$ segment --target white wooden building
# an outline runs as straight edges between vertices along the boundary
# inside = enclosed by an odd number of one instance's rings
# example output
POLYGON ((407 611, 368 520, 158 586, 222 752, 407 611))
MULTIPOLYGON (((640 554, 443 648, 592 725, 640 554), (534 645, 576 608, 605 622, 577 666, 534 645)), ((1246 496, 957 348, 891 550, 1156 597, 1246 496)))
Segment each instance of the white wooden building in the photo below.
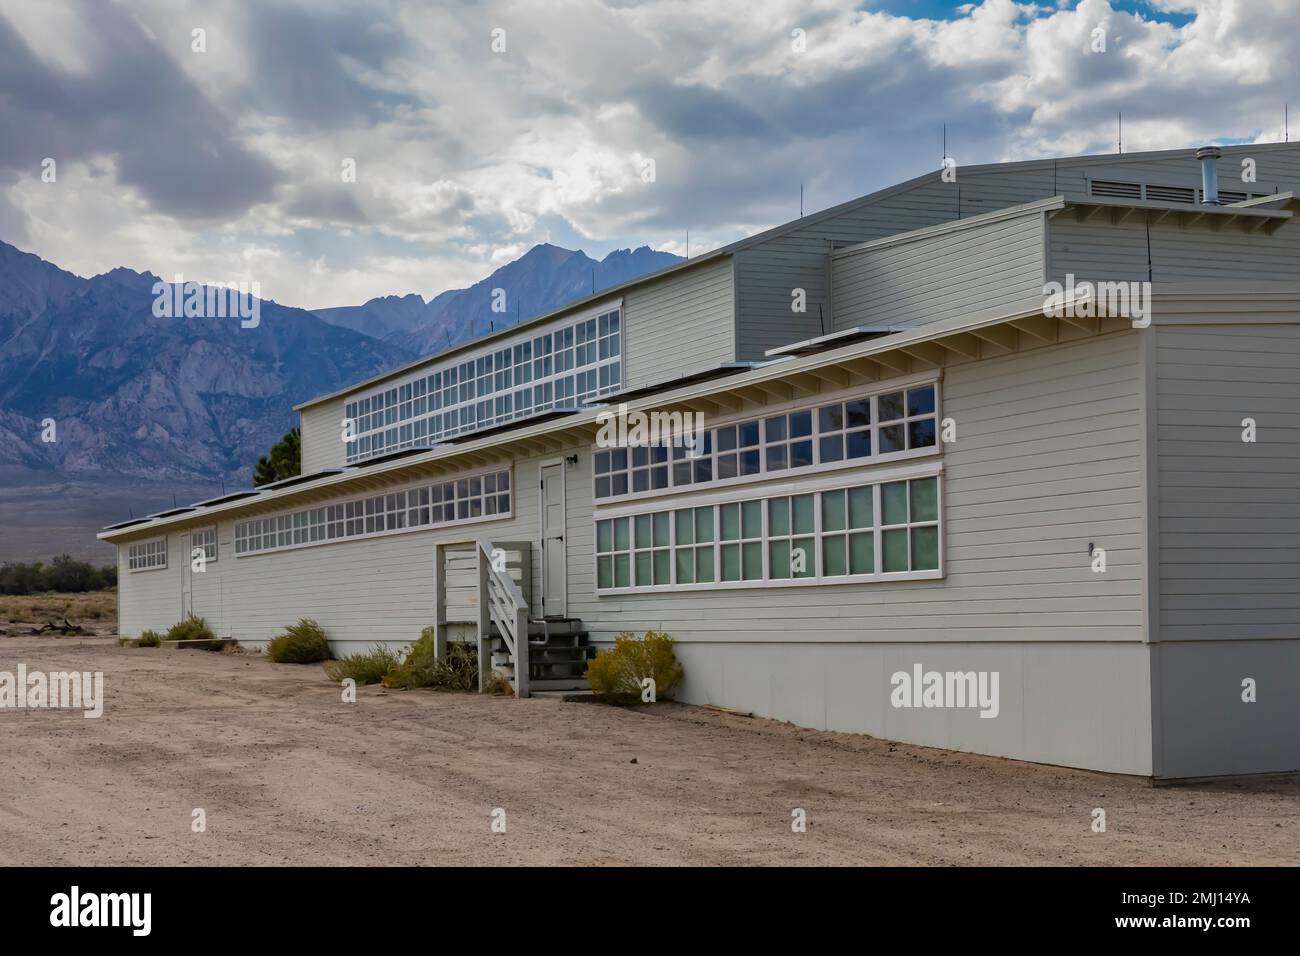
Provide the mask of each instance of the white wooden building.
POLYGON ((1300 227, 1291 221, 1300 184, 1300 145, 1228 147, 1201 162, 1188 150, 966 167, 949 183, 937 172, 781 226, 302 405, 303 476, 110 527, 99 536, 119 546, 121 633, 165 628, 192 612, 245 644, 259 645, 301 616, 320 621, 338 654, 413 641, 430 624, 446 639, 475 639, 522 691, 579 684, 584 656, 622 631, 671 633, 688 675, 682 697, 806 725, 989 754, 1165 779, 1300 770, 1300 227), (690 449, 597 441, 610 411, 702 415, 705 445, 690 449), (1047 308, 1045 287, 1083 283, 1150 284, 1149 326, 1112 300, 1047 308), (900 690, 899 674, 998 675, 996 708, 945 697, 900 690), (1242 183, 1243 158, 1254 161, 1255 180, 1242 183))

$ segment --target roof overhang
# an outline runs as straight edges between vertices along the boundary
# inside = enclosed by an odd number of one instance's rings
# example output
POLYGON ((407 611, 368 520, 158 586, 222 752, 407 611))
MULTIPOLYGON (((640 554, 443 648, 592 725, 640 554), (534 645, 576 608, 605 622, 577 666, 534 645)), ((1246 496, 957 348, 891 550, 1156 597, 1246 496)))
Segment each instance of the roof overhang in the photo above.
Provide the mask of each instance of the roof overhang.
POLYGON ((1087 197, 1066 199, 1062 209, 1048 212, 1049 219, 1071 215, 1077 222, 1102 221, 1118 226, 1131 221, 1153 226, 1163 223, 1184 228, 1200 225, 1216 230, 1234 226, 1247 232, 1262 231, 1270 235, 1293 218, 1293 212, 1284 209, 1237 204, 1220 206, 1121 199, 1105 197, 1087 197))

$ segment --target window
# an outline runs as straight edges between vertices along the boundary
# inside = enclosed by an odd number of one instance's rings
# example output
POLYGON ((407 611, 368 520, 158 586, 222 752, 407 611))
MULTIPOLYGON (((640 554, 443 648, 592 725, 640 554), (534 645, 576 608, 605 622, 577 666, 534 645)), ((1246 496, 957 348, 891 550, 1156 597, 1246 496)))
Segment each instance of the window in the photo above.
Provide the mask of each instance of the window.
POLYGON ((938 496, 937 477, 907 481, 892 482, 881 486, 882 498, 881 512, 883 567, 884 572, 900 572, 934 570, 939 567, 938 496))
POLYGON ((218 556, 217 537, 217 529, 213 527, 192 531, 191 536, 191 556, 195 549, 201 548, 205 561, 210 563, 217 561, 218 556))
POLYGON ((940 576, 940 491, 938 474, 883 482, 859 483, 844 487, 605 518, 596 520, 597 591, 756 586, 767 583, 820 584, 940 576))
POLYGON ((816 494, 809 493, 768 499, 766 503, 768 511, 768 547, 770 578, 774 580, 816 577, 816 494))
POLYGON ((552 331, 531 336, 434 371, 423 370, 416 379, 385 387, 345 403, 344 415, 352 424, 351 440, 346 443, 346 462, 351 463, 381 454, 429 443, 540 412, 618 391, 621 387, 621 306, 552 331))
POLYGON ((458 522, 492 519, 511 516, 511 473, 506 470, 463 477, 437 483, 290 513, 238 522, 235 527, 235 555, 239 556, 268 550, 324 543, 347 538, 414 530, 458 522))
POLYGON ((720 548, 720 581, 759 580, 763 579, 762 516, 762 501, 747 501, 726 503, 718 506, 718 517, 720 548))
POLYGON ((721 425, 704 431, 702 447, 694 457, 685 445, 595 449, 593 498, 600 501, 713 483, 754 480, 803 469, 835 468, 937 453, 937 383, 926 383, 882 393, 864 395, 721 425))
POLYGON ((130 572, 165 568, 167 564, 167 543, 165 537, 131 544, 128 549, 128 568, 130 572))
POLYGON ((935 398, 933 386, 922 388, 915 388, 879 396, 878 403, 880 424, 878 432, 880 454, 936 446, 935 398))
POLYGON ((713 519, 714 511, 712 507, 677 509, 673 514, 676 525, 675 530, 674 550, 676 582, 682 584, 709 583, 714 582, 714 546, 713 519))

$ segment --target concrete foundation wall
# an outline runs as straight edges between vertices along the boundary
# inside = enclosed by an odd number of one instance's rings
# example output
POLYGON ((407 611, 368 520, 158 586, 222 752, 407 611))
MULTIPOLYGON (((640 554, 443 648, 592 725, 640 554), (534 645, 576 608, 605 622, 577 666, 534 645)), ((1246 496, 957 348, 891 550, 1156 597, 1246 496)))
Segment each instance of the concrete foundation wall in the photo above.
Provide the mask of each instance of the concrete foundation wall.
POLYGON ((1124 774, 1151 775, 1150 673, 1147 646, 1135 643, 899 643, 895 644, 691 643, 677 647, 688 677, 680 698, 691 703, 720 705, 812 728, 864 734, 916 744, 1124 774), (891 677, 896 671, 911 672, 918 662, 925 671, 998 671, 998 715, 982 718, 978 708, 895 708, 891 702, 891 677))
POLYGON ((1166 643, 1152 646, 1154 670, 1158 678, 1156 719, 1158 728, 1154 775, 1159 779, 1300 771, 1300 640, 1227 640, 1166 643), (1243 679, 1254 679, 1257 699, 1252 703, 1243 701, 1243 679))

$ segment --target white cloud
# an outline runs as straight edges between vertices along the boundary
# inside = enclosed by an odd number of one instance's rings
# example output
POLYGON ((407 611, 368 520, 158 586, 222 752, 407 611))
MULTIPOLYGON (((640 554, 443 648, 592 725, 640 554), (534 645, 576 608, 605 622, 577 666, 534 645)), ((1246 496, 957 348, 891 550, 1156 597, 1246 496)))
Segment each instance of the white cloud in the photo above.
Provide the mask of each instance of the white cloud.
POLYGON ((436 292, 473 281, 538 242, 650 245, 684 254, 687 227, 694 255, 797 214, 798 184, 805 183, 810 211, 937 167, 941 125, 949 128, 949 152, 964 163, 1113 149, 1116 113, 1124 111, 1126 149, 1167 148, 1223 137, 1275 140, 1283 103, 1300 73, 1290 47, 1300 25, 1300 10, 1288 0, 1156 0, 1153 9, 1196 15, 1185 27, 1112 9, 1104 0, 1082 0, 1075 9, 987 0, 946 21, 862 10, 856 0, 652 0, 640 3, 499 0, 469 7, 400 1, 212 4, 197 0, 142 0, 130 9, 50 2, 41 17, 7 9, 12 47, 0 54, 31 56, 31 86, 0 87, 0 114, 9 144, 0 147, 0 218, 45 258, 84 274, 117 266, 234 280, 247 271, 278 301, 311 306, 354 304, 376 295, 436 292), (210 138, 237 152, 186 177, 186 156, 130 156, 133 178, 122 155, 130 122, 167 132, 176 117, 197 112, 210 138), (77 121, 45 93, 62 82, 107 92, 94 122, 77 121), (208 203, 185 204, 175 190, 216 190, 215 172, 239 168, 208 203), (64 153, 58 185, 40 183, 38 157, 64 153), (357 183, 344 184, 338 174, 345 156, 357 160, 357 183), (1107 29, 1107 52, 1087 52, 1092 29, 1107 29), (171 178, 155 191, 146 158, 157 161, 171 178), (208 53, 190 52, 190 30, 207 30, 208 53), (506 29, 507 52, 491 52, 491 30, 506 29), (641 162, 655 160, 656 181, 642 181, 641 162), (794 28, 806 31, 806 51, 791 47, 794 28))

